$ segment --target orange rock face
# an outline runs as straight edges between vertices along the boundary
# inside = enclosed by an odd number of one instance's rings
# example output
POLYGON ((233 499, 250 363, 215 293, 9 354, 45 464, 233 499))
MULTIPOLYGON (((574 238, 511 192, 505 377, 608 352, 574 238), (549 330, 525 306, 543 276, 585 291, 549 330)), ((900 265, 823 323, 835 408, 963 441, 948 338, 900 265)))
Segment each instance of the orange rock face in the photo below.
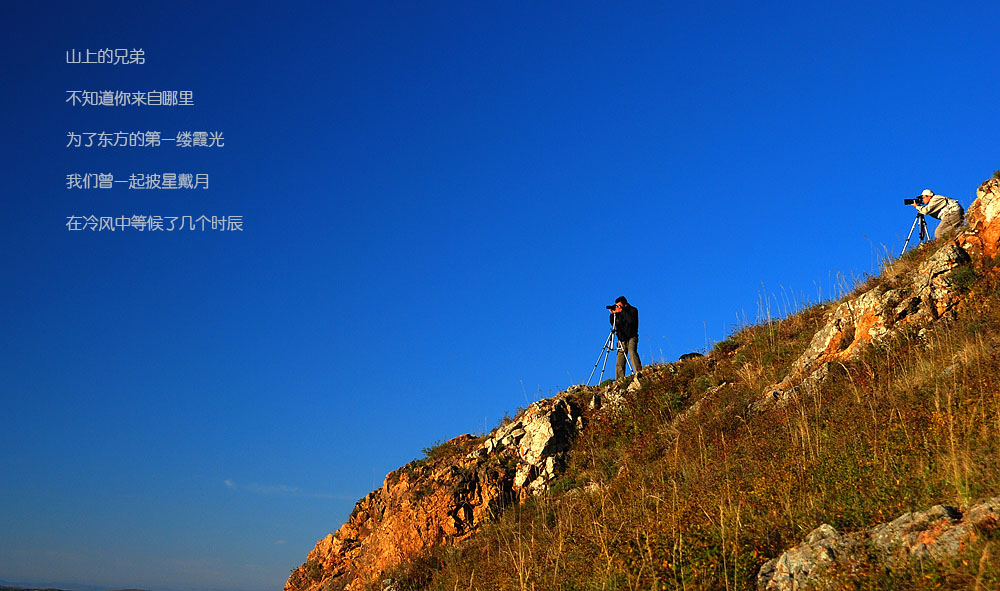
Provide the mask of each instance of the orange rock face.
POLYGON ((320 540, 302 565, 293 571, 285 585, 285 591, 355 590, 379 576, 383 571, 434 547, 465 538, 481 523, 492 518, 507 506, 545 489, 561 465, 572 438, 583 425, 579 407, 566 395, 534 403, 513 421, 496 430, 484 439, 463 435, 437 447, 427 459, 413 462, 388 475, 382 486, 357 503, 348 521, 335 533, 320 540))
POLYGON ((981 185, 977 191, 977 200, 970 205, 966 215, 967 230, 959 239, 964 248, 986 258, 995 257, 1000 250, 1000 204, 1000 179, 990 179, 981 185))

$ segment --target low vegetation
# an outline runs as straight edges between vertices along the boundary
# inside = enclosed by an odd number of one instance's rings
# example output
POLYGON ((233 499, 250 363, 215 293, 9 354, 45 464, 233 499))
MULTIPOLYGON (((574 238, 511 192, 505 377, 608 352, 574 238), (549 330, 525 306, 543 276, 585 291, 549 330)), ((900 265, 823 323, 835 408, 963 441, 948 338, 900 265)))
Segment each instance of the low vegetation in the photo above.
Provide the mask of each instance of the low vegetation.
POLYGON ((290 582, 297 586, 303 586, 320 581, 322 578, 322 565, 317 562, 307 560, 302 571, 295 569, 292 572, 290 582))

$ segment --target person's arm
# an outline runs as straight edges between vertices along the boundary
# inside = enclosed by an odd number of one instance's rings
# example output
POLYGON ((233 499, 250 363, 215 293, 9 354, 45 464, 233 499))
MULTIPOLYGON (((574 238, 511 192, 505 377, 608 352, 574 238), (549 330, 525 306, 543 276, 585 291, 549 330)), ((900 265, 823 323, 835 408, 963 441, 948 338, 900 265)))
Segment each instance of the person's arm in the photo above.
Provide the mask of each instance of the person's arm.
POLYGON ((940 195, 934 195, 930 200, 926 206, 917 208, 920 213, 939 219, 941 213, 947 206, 947 198, 940 195))
POLYGON ((919 214, 924 215, 928 215, 931 210, 932 212, 935 205, 937 199, 938 201, 938 196, 935 195, 929 200, 927 205, 921 205, 919 200, 915 203, 912 204, 919 214))

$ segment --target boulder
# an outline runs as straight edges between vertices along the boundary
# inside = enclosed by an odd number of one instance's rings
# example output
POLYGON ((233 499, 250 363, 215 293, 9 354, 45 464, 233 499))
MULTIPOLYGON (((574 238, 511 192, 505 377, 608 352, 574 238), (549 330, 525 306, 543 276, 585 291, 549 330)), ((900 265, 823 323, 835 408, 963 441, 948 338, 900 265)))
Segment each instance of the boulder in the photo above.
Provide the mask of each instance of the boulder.
POLYGON ((823 524, 811 532, 803 543, 785 552, 779 557, 764 564, 758 573, 758 585, 760 589, 787 591, 802 589, 805 584, 814 580, 821 567, 831 564, 836 558, 838 552, 846 542, 831 525, 823 524))
POLYGON ((936 560, 943 561, 955 555, 980 536, 1000 530, 1000 497, 995 497, 972 507, 964 512, 946 505, 937 505, 923 511, 906 513, 891 522, 882 524, 857 532, 841 534, 828 524, 823 524, 811 532, 804 542, 764 564, 758 574, 758 588, 764 591, 792 591, 823 587, 825 573, 852 568, 859 560, 874 560, 880 568, 902 567, 914 559, 936 560))

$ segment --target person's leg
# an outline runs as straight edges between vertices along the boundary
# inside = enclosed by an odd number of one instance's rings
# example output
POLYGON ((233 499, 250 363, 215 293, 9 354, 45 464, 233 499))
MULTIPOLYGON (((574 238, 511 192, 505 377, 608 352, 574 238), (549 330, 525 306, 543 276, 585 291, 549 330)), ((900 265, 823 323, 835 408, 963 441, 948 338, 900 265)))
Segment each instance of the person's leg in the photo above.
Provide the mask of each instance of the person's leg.
POLYGON ((642 368, 637 349, 638 336, 629 339, 628 344, 628 350, 633 370, 636 374, 642 368))
POLYGON ((944 216, 935 231, 935 240, 949 236, 958 230, 963 220, 963 212, 957 212, 950 215, 944 216))
POLYGON ((624 350, 623 344, 619 342, 617 349, 616 378, 619 379, 625 376, 626 370, 626 354, 624 350))

